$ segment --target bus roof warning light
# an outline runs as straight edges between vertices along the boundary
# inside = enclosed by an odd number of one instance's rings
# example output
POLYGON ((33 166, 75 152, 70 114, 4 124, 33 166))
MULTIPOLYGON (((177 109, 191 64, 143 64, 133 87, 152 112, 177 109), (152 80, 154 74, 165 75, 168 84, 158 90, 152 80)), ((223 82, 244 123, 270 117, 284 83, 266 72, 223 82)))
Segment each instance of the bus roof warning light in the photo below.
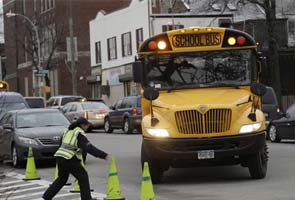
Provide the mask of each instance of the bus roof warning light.
POLYGON ((158 43, 158 47, 160 50, 164 50, 165 49, 167 45, 166 46, 166 42, 162 41, 159 41, 158 43))
POLYGON ((231 47, 232 46, 236 44, 236 39, 233 37, 229 37, 228 39, 228 43, 231 47))
POLYGON ((154 41, 150 41, 148 44, 148 48, 151 50, 155 50, 157 47, 157 43, 154 41))
POLYGON ((240 45, 244 45, 246 41, 246 38, 243 36, 239 36, 237 39, 237 44, 240 45))

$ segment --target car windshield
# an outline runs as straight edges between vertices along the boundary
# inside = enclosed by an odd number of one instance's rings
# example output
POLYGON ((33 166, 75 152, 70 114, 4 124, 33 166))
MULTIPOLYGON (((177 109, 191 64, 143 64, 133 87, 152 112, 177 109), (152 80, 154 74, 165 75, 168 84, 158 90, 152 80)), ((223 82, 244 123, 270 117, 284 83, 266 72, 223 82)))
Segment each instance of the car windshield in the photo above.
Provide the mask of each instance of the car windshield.
POLYGON ((70 124, 69 122, 62 113, 58 112, 33 112, 31 113, 19 113, 17 116, 16 123, 17 123, 16 127, 19 128, 29 128, 38 127, 57 126, 67 126, 70 124))
POLYGON ((84 111, 85 110, 100 109, 109 109, 108 106, 105 105, 105 104, 98 102, 95 102, 91 103, 85 103, 81 104, 81 105, 84 111))
POLYGON ((44 100, 42 99, 26 99, 27 103, 28 103, 30 108, 43 108, 45 107, 44 102, 44 100))
POLYGON ((23 109, 27 108, 26 104, 22 102, 1 102, 0 105, 0 110, 1 114, 3 112, 11 111, 12 110, 16 110, 23 109))
POLYGON ((147 56, 145 61, 147 68, 147 84, 154 84, 155 87, 159 89, 179 88, 206 87, 231 86, 248 85, 251 83, 251 67, 255 65, 252 50, 249 49, 245 50, 235 50, 221 51, 199 52, 186 53, 172 54, 164 54, 147 56))
POLYGON ((61 101, 61 104, 62 106, 69 102, 79 101, 83 99, 83 97, 63 97, 61 101))
POLYGON ((277 104, 277 102, 276 97, 274 92, 271 88, 267 88, 266 92, 262 97, 262 103, 265 104, 277 104))

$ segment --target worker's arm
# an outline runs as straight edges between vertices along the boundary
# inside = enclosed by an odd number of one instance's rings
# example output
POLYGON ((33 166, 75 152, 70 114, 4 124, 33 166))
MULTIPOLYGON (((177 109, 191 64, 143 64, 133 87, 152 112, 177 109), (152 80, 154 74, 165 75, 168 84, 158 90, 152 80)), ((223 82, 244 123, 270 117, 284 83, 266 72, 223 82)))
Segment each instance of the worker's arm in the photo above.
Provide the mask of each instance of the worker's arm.
POLYGON ((84 135, 80 134, 78 136, 78 147, 82 149, 85 152, 89 153, 94 156, 97 157, 101 158, 102 159, 107 159, 107 156, 108 154, 92 145, 89 141, 84 135))

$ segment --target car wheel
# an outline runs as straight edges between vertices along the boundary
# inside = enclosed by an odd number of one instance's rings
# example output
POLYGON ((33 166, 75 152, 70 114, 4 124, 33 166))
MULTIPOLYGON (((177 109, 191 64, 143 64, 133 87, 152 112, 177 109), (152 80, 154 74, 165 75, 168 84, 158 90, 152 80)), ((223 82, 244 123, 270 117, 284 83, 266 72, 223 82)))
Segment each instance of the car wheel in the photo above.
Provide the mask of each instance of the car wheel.
POLYGON ((276 126, 272 124, 272 126, 271 124, 268 132, 269 138, 271 142, 279 142, 281 141, 281 137, 280 139, 277 134, 277 130, 276 126))
POLYGON ((123 131, 125 134, 129 134, 133 132, 132 128, 131 130, 130 122, 128 118, 124 118, 123 125, 123 131))
POLYGON ((267 169, 268 155, 268 151, 266 143, 264 147, 264 148, 258 152, 254 155, 249 158, 248 162, 248 166, 250 174, 253 179, 261 179, 265 177, 266 175, 267 169))
POLYGON ((15 145, 13 143, 12 147, 11 152, 12 163, 13 167, 20 167, 23 162, 22 161, 20 158, 20 155, 19 157, 18 151, 15 145))
POLYGON ((161 183, 163 178, 164 170, 161 166, 160 161, 156 161, 158 160, 148 158, 148 157, 142 144, 141 153, 141 158, 142 170, 144 166, 145 161, 146 162, 148 162, 150 175, 153 183, 156 184, 161 183))
POLYGON ((104 129, 106 133, 112 133, 113 131, 113 130, 110 124, 109 119, 110 118, 106 118, 104 124, 104 129))

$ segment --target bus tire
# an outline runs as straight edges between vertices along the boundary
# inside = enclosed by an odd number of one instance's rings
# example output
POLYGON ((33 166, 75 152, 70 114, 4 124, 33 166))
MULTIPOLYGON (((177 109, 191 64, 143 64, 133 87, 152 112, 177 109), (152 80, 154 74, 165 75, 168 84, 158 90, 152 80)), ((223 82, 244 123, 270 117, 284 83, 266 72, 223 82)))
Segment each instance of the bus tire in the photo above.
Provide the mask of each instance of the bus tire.
POLYGON ((267 145, 265 144, 264 148, 256 153, 256 154, 250 157, 248 161, 248 166, 250 174, 253 179, 261 179, 265 177, 266 175, 267 170, 268 154, 267 145))

